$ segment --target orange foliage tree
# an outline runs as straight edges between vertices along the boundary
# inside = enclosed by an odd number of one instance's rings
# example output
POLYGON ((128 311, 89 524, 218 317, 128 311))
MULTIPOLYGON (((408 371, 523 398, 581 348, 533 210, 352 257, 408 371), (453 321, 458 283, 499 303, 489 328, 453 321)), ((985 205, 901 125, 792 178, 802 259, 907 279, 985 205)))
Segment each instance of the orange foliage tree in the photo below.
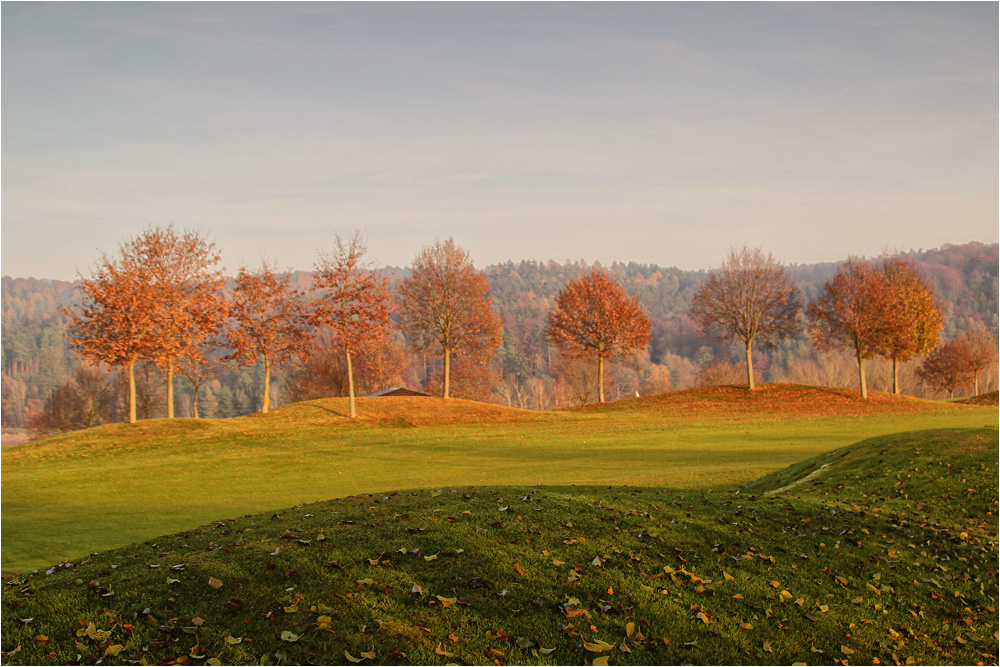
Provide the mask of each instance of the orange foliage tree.
POLYGON ((129 423, 136 422, 136 394, 135 365, 138 360, 156 347, 155 333, 151 325, 153 298, 141 266, 133 261, 127 243, 120 246, 120 257, 114 259, 103 253, 90 278, 81 277, 78 286, 83 299, 80 305, 66 311, 69 322, 69 336, 73 350, 95 364, 106 364, 110 367, 120 367, 126 371, 129 384, 129 423))
POLYGON ((599 401, 604 403, 604 366, 606 360, 621 357, 628 358, 645 349, 651 338, 651 321, 642 308, 637 297, 629 296, 622 285, 602 269, 595 269, 568 283, 558 294, 554 310, 550 313, 546 335, 547 339, 564 353, 572 357, 596 355, 598 372, 597 383, 599 401))
POLYGON ((302 292, 290 287, 290 274, 280 278, 275 275, 274 269, 265 262, 257 271, 251 271, 244 267, 239 270, 229 312, 229 324, 226 334, 232 353, 225 358, 250 365, 261 359, 264 365, 264 390, 262 412, 267 413, 269 405, 270 376, 272 366, 285 364, 295 358, 304 356, 309 340, 309 318, 302 292))
POLYGON ((969 357, 968 348, 959 340, 953 340, 941 344, 924 358, 917 372, 922 381, 935 390, 948 392, 950 398, 954 396, 954 390, 969 380, 969 357))
POLYGON ((845 346, 852 350, 857 361, 861 396, 867 399, 867 388, 864 361, 873 357, 884 347, 884 339, 890 328, 890 295, 883 277, 871 263, 858 258, 852 257, 840 265, 832 279, 825 284, 822 293, 810 303, 807 312, 812 323, 811 336, 815 344, 822 349, 833 349, 845 346))
POLYGON ((879 268, 886 293, 886 302, 891 305, 885 311, 885 327, 875 346, 879 355, 892 360, 893 394, 899 394, 899 378, 898 367, 900 362, 905 362, 915 356, 926 354, 937 345, 943 322, 942 314, 928 286, 910 261, 898 256, 883 259, 879 268))
POLYGON ((489 284, 484 275, 475 269, 468 253, 449 238, 422 249, 414 259, 411 274, 402 280, 398 289, 401 327, 416 347, 423 350, 433 346, 440 346, 443 356, 443 371, 442 394, 445 399, 450 398, 450 377, 451 357, 455 352, 474 351, 479 358, 494 355, 501 342, 502 322, 492 308, 489 284))
POLYGON ((221 290, 225 282, 221 270, 214 268, 220 260, 219 250, 205 235, 195 232, 178 233, 172 226, 148 228, 127 246, 130 260, 140 267, 149 293, 149 324, 154 342, 150 350, 150 359, 166 372, 167 418, 174 418, 173 380, 178 361, 186 358, 186 374, 191 375, 193 361, 197 362, 202 355, 206 340, 219 330, 225 318, 225 308, 221 290))
POLYGON ((362 261, 367 249, 366 239, 356 228, 347 239, 342 238, 338 232, 335 236, 335 246, 332 255, 321 254, 314 275, 314 289, 319 293, 312 304, 312 320, 315 325, 329 329, 334 345, 342 348, 345 354, 348 382, 350 419, 356 418, 354 370, 352 363, 352 351, 366 350, 385 344, 389 318, 387 280, 373 272, 370 264, 362 261))
POLYGON ((773 348, 779 340, 797 335, 800 330, 798 315, 801 305, 796 286, 787 270, 769 253, 765 255, 760 248, 744 248, 739 251, 732 249, 727 260, 719 268, 709 271, 707 278, 699 287, 692 299, 691 313, 704 332, 716 336, 726 343, 738 339, 744 344, 748 385, 748 389, 754 389, 752 347, 755 341, 763 348, 773 348))

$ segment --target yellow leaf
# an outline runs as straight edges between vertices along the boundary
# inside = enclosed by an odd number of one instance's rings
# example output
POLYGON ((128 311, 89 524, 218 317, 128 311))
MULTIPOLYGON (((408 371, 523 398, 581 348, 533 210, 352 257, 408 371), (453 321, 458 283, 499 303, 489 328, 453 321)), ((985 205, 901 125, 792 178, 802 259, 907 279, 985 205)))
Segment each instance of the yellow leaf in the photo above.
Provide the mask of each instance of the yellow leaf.
POLYGON ((39 634, 34 637, 35 642, 46 642, 50 639, 47 635, 39 634))
POLYGON ((372 660, 376 658, 376 654, 374 650, 373 650, 369 652, 361 652, 360 654, 363 658, 372 659, 372 660))
POLYGON ((734 594, 732 597, 732 599, 738 600, 742 600, 745 598, 740 594, 734 594))
POLYGON ((447 657, 453 657, 454 654, 444 651, 440 642, 435 649, 435 653, 447 657))
POLYGON ((779 595, 783 598, 789 599, 789 600, 793 598, 792 594, 790 592, 786 590, 782 590, 779 595))
POLYGON ((594 643, 590 643, 585 641, 583 645, 586 650, 599 653, 608 651, 614 648, 613 646, 604 642, 596 639, 594 643))
POLYGON ((631 622, 627 623, 626 628, 627 637, 631 637, 634 634, 635 630, 635 624, 634 622, 631 622))
POLYGON ((110 656, 116 656, 120 654, 124 650, 124 646, 119 644, 113 644, 115 645, 108 646, 104 653, 105 657, 110 656))
POLYGON ((436 554, 429 556, 425 556, 423 557, 425 561, 429 561, 436 560, 438 556, 436 555, 438 554, 436 554))
POLYGON ((849 655, 854 654, 855 650, 843 645, 842 644, 841 649, 841 650, 844 654, 849 655))
POLYGON ((298 612, 298 608, 297 605, 292 605, 294 606, 284 607, 283 609, 285 613, 289 613, 289 614, 298 612))
POLYGON ((703 612, 699 612, 696 616, 706 624, 710 623, 709 617, 703 612))
POLYGON ((556 566, 561 566, 565 564, 565 562, 554 559, 553 559, 552 563, 556 566))
POLYGON ((763 649, 764 651, 769 653, 773 653, 773 651, 771 646, 771 642, 767 641, 763 641, 763 649))
POLYGON ((855 604, 859 604, 864 601, 862 596, 857 596, 852 602, 855 604))
POLYGON ((210 576, 208 582, 209 586, 215 589, 219 589, 219 588, 223 587, 223 582, 220 580, 210 576))
POLYGON ((816 648, 813 644, 811 647, 811 652, 823 654, 825 652, 821 650, 816 648))
POLYGON ((225 642, 229 645, 236 645, 242 643, 242 638, 236 638, 232 636, 225 636, 225 642))
POLYGON ((724 580, 727 581, 734 581, 737 579, 724 571, 723 570, 724 580))
POLYGON ((609 656, 603 656, 594 659, 592 663, 595 667, 598 666, 605 666, 609 665, 609 656))
POLYGON ((370 579, 365 579, 357 580, 358 585, 359 584, 366 585, 375 584, 374 580, 369 578, 370 579))
POLYGON ((457 598, 447 598, 437 595, 436 598, 442 605, 443 607, 447 607, 457 602, 457 598))
POLYGON ((828 605, 818 605, 819 609, 821 613, 826 613, 830 610, 829 609, 828 605))
POLYGON ((748 631, 753 630, 753 625, 749 623, 741 623, 740 626, 741 629, 748 630, 748 631))
POLYGON ((540 646, 538 651, 544 655, 547 655, 552 653, 557 649, 553 648, 544 648, 540 646))
POLYGON ((362 659, 353 657, 349 652, 345 650, 344 653, 345 657, 351 662, 354 663, 358 663, 362 661, 362 659))
POLYGON ((775 588, 780 588, 781 586, 780 582, 773 579, 770 583, 771 586, 775 588))

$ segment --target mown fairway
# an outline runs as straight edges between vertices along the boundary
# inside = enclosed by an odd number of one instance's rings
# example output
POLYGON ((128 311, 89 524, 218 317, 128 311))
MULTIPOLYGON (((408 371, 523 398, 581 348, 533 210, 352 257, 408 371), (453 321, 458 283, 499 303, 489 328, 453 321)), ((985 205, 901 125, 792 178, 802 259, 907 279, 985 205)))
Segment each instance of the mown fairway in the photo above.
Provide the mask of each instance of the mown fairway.
POLYGON ((723 388, 666 395, 571 411, 536 414, 469 402, 432 399, 361 399, 358 422, 348 423, 344 398, 290 405, 266 415, 211 421, 176 420, 101 427, 3 451, 3 572, 24 571, 217 520, 356 494, 459 485, 607 485, 708 490, 730 488, 825 451, 880 434, 941 427, 997 426, 997 409, 893 398, 879 393, 864 403, 845 390, 773 385, 748 395, 743 389, 723 388))
POLYGON ((826 453, 739 488, 724 491, 651 489, 615 486, 539 487, 468 486, 360 496, 219 521, 30 575, 4 578, 2 651, 8 664, 370 664, 826 664, 845 665, 996 664, 997 657, 997 430, 981 428, 911 432, 879 437, 826 453))

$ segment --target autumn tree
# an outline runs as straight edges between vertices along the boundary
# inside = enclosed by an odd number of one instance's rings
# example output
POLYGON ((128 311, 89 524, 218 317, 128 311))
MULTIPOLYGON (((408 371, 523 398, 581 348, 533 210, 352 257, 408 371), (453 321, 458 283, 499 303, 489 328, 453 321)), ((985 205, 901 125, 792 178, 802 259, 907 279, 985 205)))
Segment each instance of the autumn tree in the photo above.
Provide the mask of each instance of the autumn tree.
POLYGON ((492 308, 489 284, 483 274, 475 269, 468 253, 449 238, 422 249, 414 259, 411 274, 402 280, 398 289, 401 327, 416 347, 421 350, 440 347, 443 361, 442 395, 447 400, 450 396, 451 355, 465 351, 474 351, 480 357, 494 354, 501 341, 502 323, 492 308))
POLYGON ((899 363, 907 361, 915 356, 926 354, 937 345, 943 322, 942 313, 926 283, 909 260, 896 256, 883 259, 879 266, 887 303, 890 304, 885 313, 884 329, 876 341, 875 347, 879 355, 892 361, 893 393, 899 394, 899 363))
POLYGON ((642 308, 637 297, 629 296, 622 285, 602 269, 595 268, 577 279, 570 281, 558 294, 554 310, 550 313, 546 333, 547 340, 571 357, 597 356, 597 384, 599 401, 604 403, 604 368, 606 360, 634 357, 637 352, 646 348, 651 338, 651 321, 642 308))
POLYGON ((179 359, 187 358, 187 374, 192 370, 190 362, 203 354, 198 348, 221 327, 224 319, 224 310, 221 290, 224 284, 221 269, 215 268, 220 260, 219 248, 203 234, 191 231, 180 233, 170 226, 149 228, 126 245, 128 260, 140 268, 149 300, 147 307, 149 317, 148 326, 154 338, 149 352, 152 362, 165 371, 167 418, 174 418, 174 375, 179 359))
POLYGON ((754 389, 752 350, 754 343, 765 349, 773 348, 781 339, 797 335, 801 331, 797 315, 802 305, 796 287, 787 270, 769 253, 765 255, 761 249, 745 247, 741 250, 732 249, 727 260, 719 268, 709 271, 707 278, 699 287, 692 299, 691 313, 703 331, 727 343, 737 339, 743 343, 745 352, 748 388, 754 389))
POLYGON ((831 280, 825 284, 821 294, 808 305, 807 313, 812 323, 810 334, 815 344, 822 349, 834 349, 845 346, 852 351, 857 362, 861 396, 867 399, 867 389, 864 362, 879 353, 888 325, 889 294, 883 277, 870 262, 851 257, 840 266, 831 280))
POLYGON ((289 274, 281 278, 275 275, 274 268, 264 262, 259 270, 252 271, 242 266, 237 277, 229 312, 229 324, 226 334, 232 353, 225 358, 249 365, 262 359, 264 366, 264 391, 261 411, 267 413, 269 405, 270 378, 272 366, 281 365, 304 355, 309 339, 309 319, 303 293, 291 287, 289 274))
POLYGON ((74 351, 93 363, 122 368, 127 373, 129 388, 129 423, 136 422, 136 391, 135 366, 139 359, 156 348, 156 333, 151 325, 153 296, 141 264, 134 261, 132 250, 124 242, 116 259, 103 253, 90 278, 81 277, 78 286, 82 299, 81 304, 66 311, 69 322, 69 338, 74 351))
POLYGON ((974 395, 979 395, 979 374, 997 362, 998 356, 997 341, 982 323, 976 322, 972 328, 962 332, 956 340, 964 349, 966 371, 972 378, 974 389, 974 395))
POLYGON ((319 293, 312 306, 312 318, 315 325, 329 330, 334 344, 344 350, 348 378, 350 419, 356 418, 354 372, 352 362, 352 352, 374 347, 382 343, 387 332, 389 317, 387 283, 385 279, 373 272, 371 264, 362 261, 367 249, 366 239, 357 228, 345 239, 336 233, 333 253, 321 255, 315 266, 314 289, 319 293))
POLYGON ((922 381, 935 390, 948 392, 950 398, 954 397, 954 390, 969 380, 969 350, 961 340, 953 340, 941 344, 924 358, 917 372, 922 381))

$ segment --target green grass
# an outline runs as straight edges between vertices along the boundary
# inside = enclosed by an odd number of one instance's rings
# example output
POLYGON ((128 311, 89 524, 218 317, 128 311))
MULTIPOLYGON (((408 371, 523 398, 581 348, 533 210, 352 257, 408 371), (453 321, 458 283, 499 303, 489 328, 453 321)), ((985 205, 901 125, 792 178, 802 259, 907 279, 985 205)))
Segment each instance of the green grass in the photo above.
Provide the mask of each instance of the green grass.
POLYGON ((734 387, 681 393, 564 412, 534 413, 460 401, 433 399, 361 399, 358 423, 348 422, 344 398, 291 405, 264 415, 227 420, 153 421, 102 427, 3 450, 2 566, 5 573, 31 570, 218 519, 362 493, 459 485, 564 485, 612 484, 659 488, 720 490, 757 478, 808 457, 870 436, 908 430, 997 424, 997 409, 874 396, 864 403, 848 391, 775 385, 750 394, 734 387))
POLYGON ((13 664, 93 663, 101 657, 105 664, 346 664, 352 660, 383 664, 618 664, 995 664, 997 660, 997 429, 940 429, 882 436, 812 457, 736 488, 667 489, 619 485, 535 486, 433 485, 423 491, 362 495, 250 516, 222 514, 211 524, 90 557, 69 567, 5 580, 2 612, 4 661, 13 664))

